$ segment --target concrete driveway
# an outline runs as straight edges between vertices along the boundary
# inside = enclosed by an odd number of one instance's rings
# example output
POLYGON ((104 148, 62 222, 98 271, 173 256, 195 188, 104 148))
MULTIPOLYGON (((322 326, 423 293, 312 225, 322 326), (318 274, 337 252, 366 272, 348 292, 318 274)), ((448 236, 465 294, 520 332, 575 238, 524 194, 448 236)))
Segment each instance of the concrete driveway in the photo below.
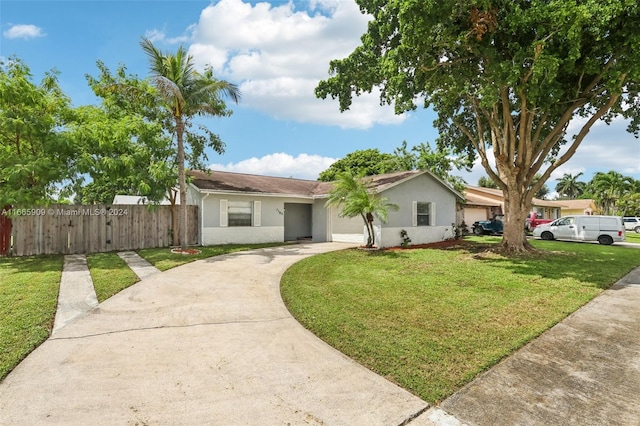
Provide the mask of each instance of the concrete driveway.
POLYGON ((440 407, 428 408, 428 404, 354 362, 316 338, 292 318, 281 301, 279 290, 280 275, 293 263, 313 254, 349 247, 343 244, 329 243, 279 247, 233 254, 199 261, 151 276, 111 298, 94 310, 59 329, 50 339, 33 352, 0 384, 0 425, 294 425, 479 426, 510 425, 640 425, 640 267, 589 303, 443 402, 440 407))
POLYGON ((280 277, 289 266, 309 255, 349 247, 343 244, 328 243, 285 246, 240 253, 198 261, 150 277, 112 297, 87 314, 68 324, 28 356, 0 385, 0 425, 26 425, 49 424, 72 425, 402 425, 424 412, 427 403, 357 364, 315 337, 292 318, 281 301, 279 290, 280 277))

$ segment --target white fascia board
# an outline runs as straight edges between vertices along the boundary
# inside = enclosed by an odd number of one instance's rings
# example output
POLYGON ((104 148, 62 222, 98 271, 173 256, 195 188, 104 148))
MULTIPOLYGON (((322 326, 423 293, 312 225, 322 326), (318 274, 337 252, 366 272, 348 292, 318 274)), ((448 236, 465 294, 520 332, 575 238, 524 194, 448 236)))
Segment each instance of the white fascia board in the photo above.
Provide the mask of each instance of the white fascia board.
POLYGON ((292 194, 272 193, 251 192, 245 191, 224 191, 204 189, 200 189, 199 191, 204 194, 225 195, 231 195, 254 196, 268 197, 287 198, 309 199, 311 200, 315 198, 313 196, 292 194))

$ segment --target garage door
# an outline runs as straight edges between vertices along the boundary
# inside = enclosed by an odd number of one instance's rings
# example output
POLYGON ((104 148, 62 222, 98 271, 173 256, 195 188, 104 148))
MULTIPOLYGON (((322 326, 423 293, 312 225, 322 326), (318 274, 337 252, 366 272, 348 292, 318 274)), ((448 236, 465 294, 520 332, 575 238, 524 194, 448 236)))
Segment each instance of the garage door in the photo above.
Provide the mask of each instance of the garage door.
POLYGON ((464 220, 468 227, 474 223, 474 222, 488 219, 487 214, 487 208, 464 208, 464 220))

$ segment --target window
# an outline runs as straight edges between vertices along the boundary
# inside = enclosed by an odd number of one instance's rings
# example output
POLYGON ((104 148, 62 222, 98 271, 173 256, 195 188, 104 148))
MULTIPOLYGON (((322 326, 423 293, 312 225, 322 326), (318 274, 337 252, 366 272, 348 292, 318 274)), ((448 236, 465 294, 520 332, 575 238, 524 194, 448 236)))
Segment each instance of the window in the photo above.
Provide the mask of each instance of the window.
POLYGON ((435 203, 425 202, 421 202, 413 201, 413 226, 431 226, 435 224, 435 203))
POLYGON ((566 218, 562 218, 555 221, 553 225, 558 226, 565 226, 572 225, 574 222, 574 218, 572 217, 564 217, 566 218))
POLYGON ((228 201, 228 226, 252 226, 252 206, 250 201, 228 201))
POLYGON ((260 209, 261 201, 250 201, 220 200, 220 226, 225 227, 229 226, 233 227, 240 226, 260 226, 260 221, 261 213, 260 209))

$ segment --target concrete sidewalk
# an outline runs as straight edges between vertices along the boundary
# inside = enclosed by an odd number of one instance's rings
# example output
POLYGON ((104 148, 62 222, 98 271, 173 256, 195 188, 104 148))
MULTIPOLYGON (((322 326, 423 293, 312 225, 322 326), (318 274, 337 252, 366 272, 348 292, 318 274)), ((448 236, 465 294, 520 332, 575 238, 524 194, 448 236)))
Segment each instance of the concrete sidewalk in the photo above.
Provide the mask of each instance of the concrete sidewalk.
POLYGON ((58 302, 54 324, 52 333, 55 333, 72 321, 78 317, 95 308, 98 303, 92 280, 87 264, 86 255, 65 255, 58 298, 58 302))
POLYGON ((0 425, 58 424, 62 425, 113 424, 188 425, 404 425, 429 408, 427 403, 356 363, 318 339, 293 319, 281 301, 279 287, 281 275, 291 264, 314 254, 349 247, 342 243, 293 245, 232 254, 194 262, 150 277, 124 290, 60 330, 27 357, 0 385, 0 425))
POLYGON ((125 261, 130 268, 141 280, 153 275, 162 272, 154 266, 136 253, 132 251, 126 251, 117 253, 119 257, 125 261))
POLYGON ((442 403, 440 408, 466 424, 479 426, 502 425, 567 425, 594 426, 611 425, 640 426, 640 268, 636 268, 604 293, 484 374, 442 403))

